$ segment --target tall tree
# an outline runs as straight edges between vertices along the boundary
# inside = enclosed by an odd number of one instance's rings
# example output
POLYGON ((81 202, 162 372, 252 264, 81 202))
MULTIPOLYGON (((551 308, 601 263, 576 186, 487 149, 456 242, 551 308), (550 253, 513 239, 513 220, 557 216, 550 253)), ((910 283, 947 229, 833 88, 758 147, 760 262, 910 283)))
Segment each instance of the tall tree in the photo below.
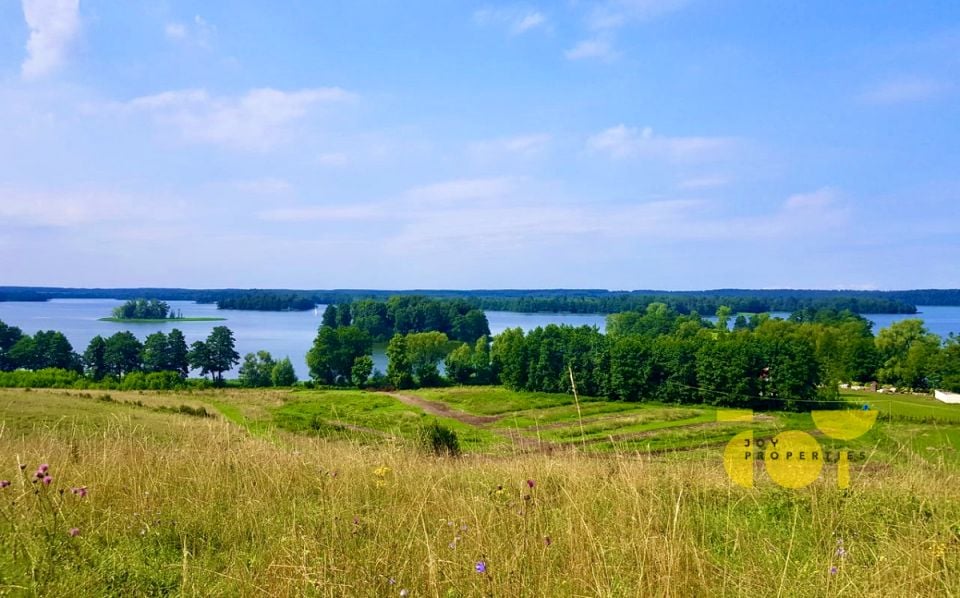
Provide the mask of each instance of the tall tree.
POLYGON ((14 345, 23 335, 21 329, 15 326, 8 326, 0 320, 0 371, 9 371, 15 368, 14 362, 9 356, 9 351, 14 345))
POLYGON ((388 360, 387 371, 387 376, 391 384, 395 387, 401 389, 410 388, 413 383, 412 368, 407 348, 406 336, 396 333, 387 345, 386 354, 388 360))
POLYGON ((142 367, 140 358, 142 346, 139 340, 129 331, 115 333, 106 340, 104 359, 107 371, 118 379, 130 372, 137 371, 142 367))
POLYGON ((156 372, 165 371, 170 369, 170 361, 168 339, 166 335, 162 332, 156 332, 147 336, 144 342, 141 357, 144 371, 149 372, 156 372))
POLYGON ((179 372, 180 376, 185 378, 189 373, 190 368, 188 356, 189 350, 182 332, 178 328, 173 328, 167 336, 168 366, 171 371, 179 372))
POLYGON ((235 349, 235 340, 232 332, 227 326, 215 326, 206 341, 207 370, 213 374, 215 382, 223 383, 223 373, 229 370, 240 362, 240 355, 235 349))
POLYGON ((328 304, 323 312, 321 326, 335 328, 337 325, 337 307, 333 304, 328 304))
POLYGON ((293 366, 288 356, 284 357, 275 364, 271 373, 271 379, 273 386, 280 387, 288 387, 294 385, 297 381, 297 377, 293 366))
POLYGON ((83 356, 83 362, 86 375, 97 381, 101 380, 108 372, 105 356, 106 350, 106 342, 101 335, 96 335, 90 342, 83 356))
POLYGON ((261 387, 267 387, 272 385, 272 373, 276 364, 269 352, 265 351, 260 351, 255 354, 251 353, 246 354, 238 372, 238 377, 242 386, 254 388, 261 387))

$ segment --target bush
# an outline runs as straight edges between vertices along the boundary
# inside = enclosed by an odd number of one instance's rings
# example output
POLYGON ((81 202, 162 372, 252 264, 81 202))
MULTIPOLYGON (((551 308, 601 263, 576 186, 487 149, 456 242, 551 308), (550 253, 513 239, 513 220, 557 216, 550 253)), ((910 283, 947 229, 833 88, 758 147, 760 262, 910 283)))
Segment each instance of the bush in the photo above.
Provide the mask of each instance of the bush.
POLYGON ((9 372, 0 372, 0 387, 31 388, 73 388, 77 382, 82 379, 76 371, 53 368, 46 368, 34 371, 20 370, 9 372))
POLYGON ((419 436, 419 440, 421 448, 436 455, 457 457, 460 453, 460 449, 458 437, 455 431, 436 422, 435 422, 421 428, 419 436))

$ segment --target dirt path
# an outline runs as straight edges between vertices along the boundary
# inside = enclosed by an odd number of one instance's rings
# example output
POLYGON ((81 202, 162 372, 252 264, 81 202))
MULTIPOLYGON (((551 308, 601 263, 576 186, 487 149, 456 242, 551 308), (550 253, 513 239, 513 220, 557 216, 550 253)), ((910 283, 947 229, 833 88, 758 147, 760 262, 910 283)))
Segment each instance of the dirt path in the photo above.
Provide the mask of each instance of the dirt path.
POLYGON ((413 395, 394 392, 383 393, 396 399, 405 404, 416 407, 432 415, 451 418, 466 424, 474 426, 482 426, 493 423, 501 419, 501 416, 481 416, 469 414, 453 409, 447 404, 440 402, 427 400, 417 396, 413 395))
POLYGON ((491 429, 489 425, 501 420, 505 416, 482 416, 470 414, 454 409, 442 402, 428 400, 414 395, 395 392, 385 392, 383 393, 396 399, 405 404, 418 408, 431 415, 450 418, 472 426, 488 428, 492 432, 506 439, 524 451, 551 451, 558 447, 553 443, 540 441, 520 434, 517 430, 508 428, 500 429, 491 429))

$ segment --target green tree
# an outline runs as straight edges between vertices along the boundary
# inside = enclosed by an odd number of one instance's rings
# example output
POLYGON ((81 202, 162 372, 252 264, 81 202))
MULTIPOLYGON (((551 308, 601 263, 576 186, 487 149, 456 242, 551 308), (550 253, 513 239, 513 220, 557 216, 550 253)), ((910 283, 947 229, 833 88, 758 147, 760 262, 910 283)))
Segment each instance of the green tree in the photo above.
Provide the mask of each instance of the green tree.
POLYGON ((265 351, 259 351, 255 354, 251 353, 246 354, 238 372, 238 378, 242 386, 251 388, 264 387, 272 386, 272 373, 276 364, 269 352, 265 351))
POLYGON ((326 305, 326 307, 322 316, 321 325, 322 326, 334 328, 337 326, 338 313, 337 307, 332 304, 326 305))
POLYGON ((431 331, 408 334, 406 339, 407 351, 416 381, 419 386, 436 386, 440 381, 439 364, 447 353, 448 337, 442 332, 431 331))
POLYGON ((474 383, 483 385, 495 383, 495 373, 492 362, 489 336, 485 335, 477 339, 474 346, 473 357, 474 383))
POLYGON ((397 333, 392 338, 388 344, 386 351, 386 355, 388 360, 387 373, 387 378, 393 386, 399 389, 409 388, 413 385, 412 366, 408 353, 406 337, 404 335, 397 333))
POLYGON ((28 335, 24 335, 15 342, 8 352, 8 358, 11 365, 11 369, 21 368, 31 370, 41 369, 40 358, 37 349, 37 345, 33 337, 28 335))
POLYGON ((337 327, 343 327, 350 326, 352 322, 352 318, 351 307, 349 303, 345 303, 338 306, 337 311, 336 323, 337 327))
POLYGON ((101 335, 96 335, 90 342, 83 356, 83 362, 86 375, 96 381, 101 380, 108 372, 105 356, 106 350, 106 342, 101 335))
POLYGON ((895 323, 879 332, 875 340, 882 364, 878 372, 879 381, 899 386, 914 388, 927 388, 926 378, 929 371, 929 365, 940 347, 940 338, 936 335, 928 332, 920 319, 907 319, 895 323))
POLYGON ((446 377, 451 381, 461 385, 469 383, 476 373, 474 351, 468 343, 463 343, 448 353, 444 360, 444 365, 446 377))
POLYGON ((363 331, 353 326, 348 326, 333 328, 326 326, 321 326, 311 348, 308 352, 306 359, 311 375, 315 380, 328 384, 332 384, 350 381, 352 376, 352 367, 357 358, 372 353, 372 342, 369 336, 363 331))
POLYGON ((528 365, 529 359, 524 332, 520 327, 515 328, 509 328, 494 337, 491 352, 491 359, 502 383, 512 390, 523 390, 527 387, 528 365))
POLYGON ((141 366, 140 356, 142 349, 142 344, 130 331, 122 331, 110 336, 106 341, 104 357, 107 372, 119 379, 128 373, 140 370, 141 366))
POLYGON ((211 380, 215 380, 210 367, 210 361, 208 348, 206 343, 202 341, 195 341, 190 347, 188 354, 188 362, 190 368, 200 370, 201 377, 211 373, 211 380))
POLYGON ((356 358, 351 369, 351 378, 354 385, 362 388, 366 383, 372 373, 374 366, 373 358, 369 355, 363 355, 356 358))
POLYGON ((293 366, 288 356, 284 357, 275 364, 271 373, 271 379, 274 387, 286 387, 293 386, 297 381, 297 377, 293 366))
POLYGON ((215 382, 223 384, 223 373, 229 370, 240 362, 240 356, 235 349, 235 340, 232 332, 227 326, 215 326, 205 342, 207 363, 207 371, 213 374, 215 382))
POLYGON ((171 369, 168 342, 167 336, 161 332, 157 332, 148 335, 143 344, 143 348, 141 354, 141 359, 144 371, 149 372, 154 372, 165 371, 171 369))
POLYGON ((0 371, 11 371, 16 367, 13 360, 9 355, 9 351, 19 339, 23 337, 21 329, 15 326, 8 326, 0 320, 0 371))
POLYGON ((716 315, 717 319, 716 328, 720 331, 725 333, 728 329, 728 325, 732 312, 731 308, 725 305, 722 305, 717 308, 716 315))
POLYGON ((174 328, 169 333, 167 339, 168 362, 167 366, 170 371, 178 372, 182 378, 186 378, 190 371, 188 355, 189 350, 182 332, 178 329, 174 328))

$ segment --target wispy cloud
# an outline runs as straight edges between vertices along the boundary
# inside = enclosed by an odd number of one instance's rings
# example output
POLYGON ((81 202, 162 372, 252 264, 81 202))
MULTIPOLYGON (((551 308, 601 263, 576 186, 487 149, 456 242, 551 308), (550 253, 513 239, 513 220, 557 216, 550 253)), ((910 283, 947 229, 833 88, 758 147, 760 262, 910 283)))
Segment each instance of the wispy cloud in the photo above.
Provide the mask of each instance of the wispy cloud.
POLYGON ((548 134, 530 134, 479 141, 471 143, 468 148, 469 152, 474 156, 485 159, 495 159, 505 157, 513 159, 518 158, 529 158, 543 154, 549 146, 552 140, 552 136, 548 134))
POLYGON ((570 60, 596 59, 604 61, 609 61, 617 58, 620 54, 614 49, 610 40, 603 37, 597 37, 580 41, 573 47, 565 51, 564 56, 570 60))
POLYGON ((39 78, 52 72, 59 68, 65 60, 68 49, 80 31, 79 0, 22 0, 22 7, 25 19, 31 32, 26 46, 27 56, 21 67, 22 76, 27 79, 39 78))
POLYGON ((244 193, 260 195, 274 195, 287 193, 293 190, 293 186, 287 181, 283 179, 272 177, 233 181, 232 186, 239 191, 244 193))
POLYGON ((133 220, 169 220, 179 218, 178 214, 185 213, 185 207, 181 202, 167 198, 140 196, 134 197, 113 191, 106 191, 102 189, 27 189, 9 186, 0 187, 0 219, 10 226, 31 227, 67 228, 133 220))
POLYGON ((947 83, 936 79, 928 78, 907 77, 887 81, 863 93, 860 98, 867 103, 889 105, 927 101, 940 97, 950 90, 951 86, 947 83))
POLYGON ((593 8, 588 17, 587 23, 590 28, 595 30, 616 29, 634 21, 640 22, 650 20, 664 14, 678 10, 688 4, 689 0, 611 0, 601 3, 593 8))
POLYGON ((698 190, 719 188, 727 185, 731 183, 731 178, 720 175, 710 175, 683 180, 678 185, 679 189, 690 190, 698 190))
POLYGON ((639 129, 620 124, 589 137, 586 144, 588 151, 609 156, 615 159, 642 157, 659 158, 678 161, 717 157, 732 149, 736 142, 733 138, 723 137, 685 136, 656 136, 650 127, 639 129))
POLYGON ((495 25, 503 27, 512 35, 519 35, 535 29, 549 27, 548 18, 539 10, 517 7, 507 7, 493 8, 487 7, 475 11, 473 15, 474 21, 481 25, 495 25))
POLYGON ((199 15, 195 15, 191 21, 185 23, 176 21, 168 22, 164 27, 164 34, 169 40, 180 43, 191 43, 200 46, 208 47, 216 33, 216 27, 207 22, 204 18, 199 15))
POLYGON ((268 88, 253 89, 239 97, 216 97, 201 89, 170 91, 148 96, 139 97, 124 103, 112 104, 112 108, 131 113, 145 113, 162 125, 173 128, 182 139, 189 142, 211 144, 242 150, 266 151, 287 140, 292 133, 291 125, 306 116, 316 105, 346 101, 354 96, 349 92, 334 87, 310 89, 289 92, 268 88))

